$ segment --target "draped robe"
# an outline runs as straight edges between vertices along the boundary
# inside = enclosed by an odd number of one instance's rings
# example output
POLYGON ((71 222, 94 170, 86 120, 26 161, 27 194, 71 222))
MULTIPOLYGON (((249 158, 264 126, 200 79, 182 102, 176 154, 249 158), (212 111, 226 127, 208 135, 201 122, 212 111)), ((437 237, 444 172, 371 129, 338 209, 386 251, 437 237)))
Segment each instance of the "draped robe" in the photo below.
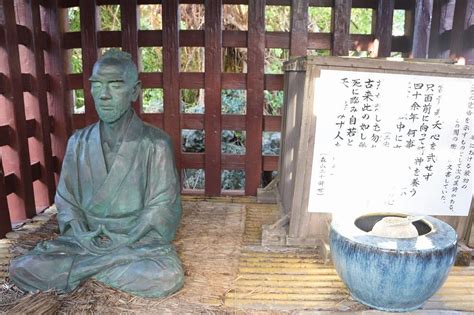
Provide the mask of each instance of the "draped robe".
POLYGON ((184 276, 181 264, 170 242, 174 239, 181 215, 180 187, 169 138, 162 130, 144 124, 134 113, 122 138, 108 173, 101 144, 100 121, 77 132, 69 139, 55 200, 58 210, 57 218, 61 234, 57 239, 40 243, 30 252, 13 260, 10 269, 10 278, 21 288, 28 291, 55 289, 61 292, 69 292, 76 288, 83 280, 92 277, 112 287, 138 295, 150 297, 157 297, 167 295, 183 287, 184 276), (109 232, 126 234, 139 223, 147 223, 151 229, 144 237, 132 244, 104 254, 93 254, 81 246, 71 227, 71 220, 76 220, 85 224, 89 231, 94 231, 103 224, 109 232))

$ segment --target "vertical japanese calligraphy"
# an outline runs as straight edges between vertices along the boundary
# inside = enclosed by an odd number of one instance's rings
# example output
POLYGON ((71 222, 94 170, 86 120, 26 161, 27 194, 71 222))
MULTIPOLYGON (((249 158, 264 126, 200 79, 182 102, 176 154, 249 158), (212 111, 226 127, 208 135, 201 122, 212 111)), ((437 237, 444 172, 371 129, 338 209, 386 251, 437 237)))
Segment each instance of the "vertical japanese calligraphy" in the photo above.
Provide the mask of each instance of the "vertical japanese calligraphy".
POLYGON ((394 211, 416 214, 447 215, 467 215, 472 195, 472 159, 474 155, 474 134, 472 130, 472 112, 474 104, 474 79, 387 73, 373 73, 357 71, 323 70, 316 84, 315 109, 317 120, 309 205, 309 212, 343 212, 394 211))

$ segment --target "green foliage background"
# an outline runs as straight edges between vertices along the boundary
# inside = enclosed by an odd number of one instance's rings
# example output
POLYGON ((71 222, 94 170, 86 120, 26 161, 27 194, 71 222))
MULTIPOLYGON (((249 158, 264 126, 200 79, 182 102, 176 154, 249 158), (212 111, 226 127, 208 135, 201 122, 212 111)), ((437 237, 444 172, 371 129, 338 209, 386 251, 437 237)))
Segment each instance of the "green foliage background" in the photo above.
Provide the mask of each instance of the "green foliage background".
MULTIPOLYGON (((265 12, 265 29, 269 32, 288 32, 290 28, 290 6, 268 6, 265 12)), ((223 5, 223 30, 248 30, 248 7, 244 5, 223 5)), ((205 56, 204 47, 180 47, 180 72, 204 72, 205 56)), ((205 9, 204 5, 180 4, 180 28, 184 30, 203 30, 205 9)), ((223 72, 247 73, 247 48, 223 48, 223 72)), ((246 115, 246 90, 222 90, 222 114, 246 115)), ((310 7, 308 13, 308 32, 330 33, 332 9, 325 7, 310 7)), ((140 47, 140 72, 163 72, 163 56, 161 47, 140 47)), ((350 34, 373 34, 373 9, 355 9, 351 10, 350 34)), ((204 89, 182 89, 180 93, 181 97, 181 110, 185 113, 205 113, 204 89)), ((161 5, 140 5, 139 29, 144 30, 162 30, 161 5)), ((224 154, 245 154, 246 135, 244 131, 223 130, 221 147, 224 154)), ((120 31, 120 5, 102 5, 99 13, 101 30, 110 31, 120 31)), ((282 65, 289 57, 289 49, 273 48, 265 51, 265 73, 272 74, 282 73, 282 65)), ((182 152, 205 152, 205 135, 203 130, 182 130, 182 152)), ((163 89, 144 89, 142 93, 143 112, 148 113, 163 112, 163 89)), ((264 106, 263 111, 265 115, 280 115, 283 102, 283 91, 264 91, 264 106)), ((222 170, 222 189, 245 189, 245 175, 243 170, 222 170)), ((204 169, 184 169, 183 174, 183 187, 190 189, 203 189, 205 181, 204 169)), ((280 132, 265 132, 262 136, 262 154, 267 155, 278 155, 280 146, 280 132)), ((69 53, 69 73, 83 73, 81 49, 71 49, 69 53)), ((80 12, 78 7, 68 8, 69 32, 80 32, 80 12)), ((393 24, 393 35, 404 35, 405 12, 401 10, 395 10, 393 24)), ((74 113, 84 113, 84 90, 74 90, 74 113)), ((308 50, 308 55, 326 56, 331 54, 329 50, 308 50)), ((368 56, 368 51, 350 51, 351 56, 368 56)))

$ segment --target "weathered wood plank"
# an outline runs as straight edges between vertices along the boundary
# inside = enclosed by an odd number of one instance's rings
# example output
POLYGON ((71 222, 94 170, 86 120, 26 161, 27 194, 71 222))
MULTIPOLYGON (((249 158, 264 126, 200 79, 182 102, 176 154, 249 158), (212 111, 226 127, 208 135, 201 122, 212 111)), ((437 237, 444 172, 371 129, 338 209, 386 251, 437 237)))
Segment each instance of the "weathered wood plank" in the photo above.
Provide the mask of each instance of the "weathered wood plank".
POLYGON ((350 20, 352 4, 352 0, 335 0, 334 3, 333 14, 332 27, 333 31, 332 46, 332 56, 344 56, 348 55, 349 51, 350 39, 349 32, 350 20))
POLYGON ((390 57, 392 41, 392 29, 394 8, 395 4, 395 0, 378 0, 378 4, 376 12, 375 37, 377 42, 373 45, 378 46, 375 50, 375 54, 372 55, 372 57, 390 57))
POLYGON ((13 117, 12 124, 10 124, 14 141, 11 150, 7 150, 3 151, 3 158, 4 168, 19 178, 19 185, 16 186, 15 194, 11 199, 10 207, 15 210, 11 213, 11 221, 18 221, 23 220, 36 214, 30 163, 30 157, 28 145, 25 111, 25 107, 23 95, 18 36, 17 37, 16 15, 13 1, 5 0, 1 2, 4 14, 5 48, 0 50, 0 72, 4 73, 9 78, 8 97, 3 98, 1 114, 5 117, 13 117))
POLYGON ((206 176, 205 185, 205 194, 208 196, 219 196, 221 191, 221 96, 222 40, 222 0, 205 0, 205 51, 206 49, 205 58, 205 74, 205 123, 204 127, 205 133, 205 172, 206 176))
POLYGON ((163 0, 162 6, 163 26, 162 37, 163 35, 163 83, 164 121, 164 129, 170 136, 173 142, 175 158, 179 174, 181 173, 180 164, 181 166, 180 121, 180 111, 179 72, 180 68, 179 51, 179 1, 163 0))
POLYGON ((308 0, 292 0, 291 13, 291 24, 290 47, 290 57, 303 56, 307 54, 308 40, 308 0))
POLYGON ((245 173, 246 178, 245 185, 245 195, 256 195, 260 183, 262 172, 262 157, 261 153, 262 147, 263 114, 264 92, 264 70, 265 48, 264 40, 265 38, 265 0, 256 0, 249 3, 248 13, 249 11, 248 51, 247 99, 246 132, 249 136, 246 140, 245 173))
POLYGON ((90 124, 98 120, 98 116, 95 110, 92 96, 90 92, 90 84, 89 79, 92 74, 92 68, 98 57, 98 41, 97 34, 98 18, 96 0, 80 0, 79 6, 81 14, 80 15, 81 41, 82 51, 83 79, 84 98, 86 123, 90 124))

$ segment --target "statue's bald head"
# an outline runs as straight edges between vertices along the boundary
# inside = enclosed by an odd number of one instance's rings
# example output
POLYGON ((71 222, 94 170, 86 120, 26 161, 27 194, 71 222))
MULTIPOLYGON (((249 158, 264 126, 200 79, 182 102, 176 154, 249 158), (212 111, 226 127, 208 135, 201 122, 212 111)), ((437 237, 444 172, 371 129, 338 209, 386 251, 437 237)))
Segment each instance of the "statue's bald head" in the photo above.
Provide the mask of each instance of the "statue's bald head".
POLYGON ((93 73, 96 69, 96 68, 102 65, 115 65, 115 66, 119 65, 123 68, 124 81, 128 83, 133 85, 134 83, 138 81, 138 72, 137 67, 134 63, 132 59, 130 54, 117 49, 110 49, 103 54, 97 61, 94 65, 93 73))

